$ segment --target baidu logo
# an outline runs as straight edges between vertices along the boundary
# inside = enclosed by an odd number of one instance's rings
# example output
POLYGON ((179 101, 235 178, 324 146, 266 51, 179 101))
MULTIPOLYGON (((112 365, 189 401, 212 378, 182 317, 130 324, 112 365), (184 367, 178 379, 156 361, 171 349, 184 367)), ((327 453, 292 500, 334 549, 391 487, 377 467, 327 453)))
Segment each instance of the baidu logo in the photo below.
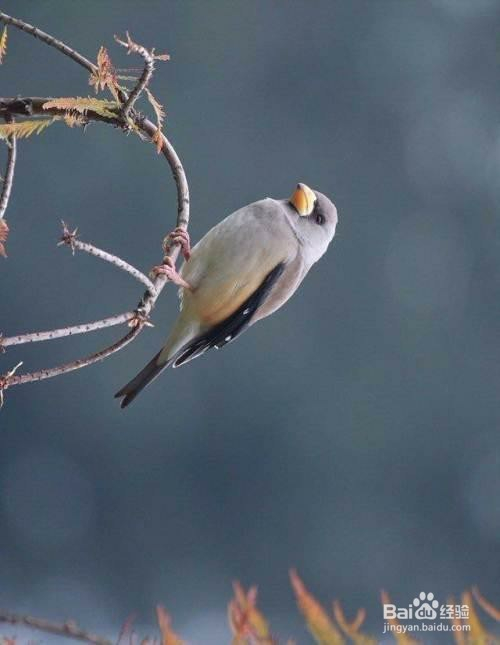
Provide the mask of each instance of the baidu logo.
POLYGON ((383 633, 402 634, 413 632, 439 632, 443 631, 470 632, 471 626, 467 621, 469 617, 469 608, 467 604, 440 604, 433 593, 421 591, 408 606, 400 606, 390 603, 383 603, 383 612, 384 624, 383 633), (451 625, 446 621, 452 621, 451 625))
POLYGON ((407 607, 399 607, 393 604, 383 604, 384 620, 426 620, 433 621, 437 618, 440 605, 431 591, 427 593, 422 591, 413 600, 407 607))
POLYGON ((439 602, 434 598, 434 594, 431 592, 428 593, 420 592, 419 596, 414 598, 413 603, 414 609, 414 618, 421 620, 435 620, 437 617, 437 610, 439 607, 439 602))

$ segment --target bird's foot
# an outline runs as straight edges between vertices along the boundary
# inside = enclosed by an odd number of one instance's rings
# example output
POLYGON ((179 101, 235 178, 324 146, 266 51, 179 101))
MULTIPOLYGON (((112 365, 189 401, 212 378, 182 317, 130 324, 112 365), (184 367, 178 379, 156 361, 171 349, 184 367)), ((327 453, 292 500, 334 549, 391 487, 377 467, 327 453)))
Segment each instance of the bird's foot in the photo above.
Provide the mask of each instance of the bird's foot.
POLYGON ((179 244, 181 248, 181 252, 185 260, 188 261, 191 255, 191 250, 190 237, 188 231, 180 227, 178 227, 165 238, 164 245, 165 251, 171 243, 179 244))
POLYGON ((160 275, 164 275, 170 281, 180 287, 191 290, 191 285, 183 279, 177 271, 174 261, 169 256, 165 256, 161 265, 153 267, 149 275, 154 279, 160 275))

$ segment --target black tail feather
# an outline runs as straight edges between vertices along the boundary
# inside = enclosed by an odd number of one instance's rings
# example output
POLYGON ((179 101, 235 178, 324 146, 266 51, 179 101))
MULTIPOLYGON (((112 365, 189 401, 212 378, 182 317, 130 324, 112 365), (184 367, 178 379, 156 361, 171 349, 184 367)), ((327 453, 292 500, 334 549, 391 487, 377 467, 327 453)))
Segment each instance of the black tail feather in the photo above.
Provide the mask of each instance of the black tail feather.
POLYGON ((212 347, 220 348, 233 340, 248 327, 256 311, 269 294, 273 286, 284 270, 285 265, 282 261, 268 273, 262 283, 250 297, 229 317, 190 341, 178 350, 166 363, 158 364, 158 359, 162 350, 148 363, 142 371, 116 394, 115 398, 123 398, 120 407, 124 408, 129 405, 142 390, 150 383, 165 369, 171 365, 177 367, 199 356, 212 347))
POLYGON ((143 389, 155 379, 165 368, 169 366, 170 362, 159 364, 158 359, 161 353, 161 350, 134 378, 115 394, 115 398, 124 398, 121 402, 121 408, 127 407, 143 389))

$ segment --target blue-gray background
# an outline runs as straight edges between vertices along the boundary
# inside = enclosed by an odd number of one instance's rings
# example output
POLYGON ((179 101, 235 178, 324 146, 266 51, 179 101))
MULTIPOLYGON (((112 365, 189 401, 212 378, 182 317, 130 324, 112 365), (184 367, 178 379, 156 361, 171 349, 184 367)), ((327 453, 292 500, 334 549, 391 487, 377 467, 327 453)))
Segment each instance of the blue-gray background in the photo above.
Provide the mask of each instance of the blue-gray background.
MULTIPOLYGON (((333 197, 341 218, 334 244, 287 307, 227 348, 162 377, 125 413, 111 395, 157 351, 177 310, 175 290, 168 288, 154 314, 155 328, 108 362, 64 377, 10 390, 0 418, 0 606, 60 620, 70 616, 91 628, 113 634, 132 611, 151 633, 155 603, 166 603, 179 631, 196 644, 226 642, 225 608, 233 579, 259 584, 261 603, 278 634, 307 641, 286 577, 294 565, 320 599, 342 598, 348 611, 365 605, 372 631, 383 625, 377 592, 384 587, 404 606, 421 590, 432 591, 441 601, 476 582, 493 601, 499 602, 500 484, 498 294, 500 283, 500 4, 494 0, 180 1, 3 1, 2 8, 60 37, 91 58, 104 43, 119 67, 139 66, 113 43, 112 36, 130 30, 136 40, 170 53, 173 60, 159 67, 152 89, 167 108, 166 130, 184 161, 192 194, 192 236, 195 240, 230 211, 264 196, 286 197, 299 179, 333 197)), ((149 145, 99 124, 74 132, 57 123, 42 137, 19 143, 19 162, 9 215, 9 259, 1 262, 1 329, 6 335, 95 319, 131 308, 142 291, 130 278, 96 260, 55 248, 61 217, 80 228, 82 237, 114 252, 146 270, 161 258, 159 242, 175 221, 175 191, 166 164, 149 145)), ((1 95, 88 95, 87 75, 70 60, 11 28, 9 52, 1 73, 1 95)), ((69 360, 105 345, 121 333, 117 330, 12 350, 1 357, 2 372, 23 359, 28 370, 69 360)))

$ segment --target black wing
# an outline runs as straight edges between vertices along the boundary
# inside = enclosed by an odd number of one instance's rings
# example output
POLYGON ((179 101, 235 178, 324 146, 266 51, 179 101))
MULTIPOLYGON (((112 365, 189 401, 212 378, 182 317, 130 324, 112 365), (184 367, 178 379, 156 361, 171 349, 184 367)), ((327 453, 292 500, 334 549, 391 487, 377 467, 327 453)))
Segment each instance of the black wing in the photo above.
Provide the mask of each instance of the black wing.
POLYGON ((180 350, 172 366, 177 367, 202 354, 213 347, 220 348, 232 341, 248 327, 256 311, 266 298, 285 268, 285 264, 283 261, 270 271, 256 290, 232 315, 203 334, 191 341, 180 350))

